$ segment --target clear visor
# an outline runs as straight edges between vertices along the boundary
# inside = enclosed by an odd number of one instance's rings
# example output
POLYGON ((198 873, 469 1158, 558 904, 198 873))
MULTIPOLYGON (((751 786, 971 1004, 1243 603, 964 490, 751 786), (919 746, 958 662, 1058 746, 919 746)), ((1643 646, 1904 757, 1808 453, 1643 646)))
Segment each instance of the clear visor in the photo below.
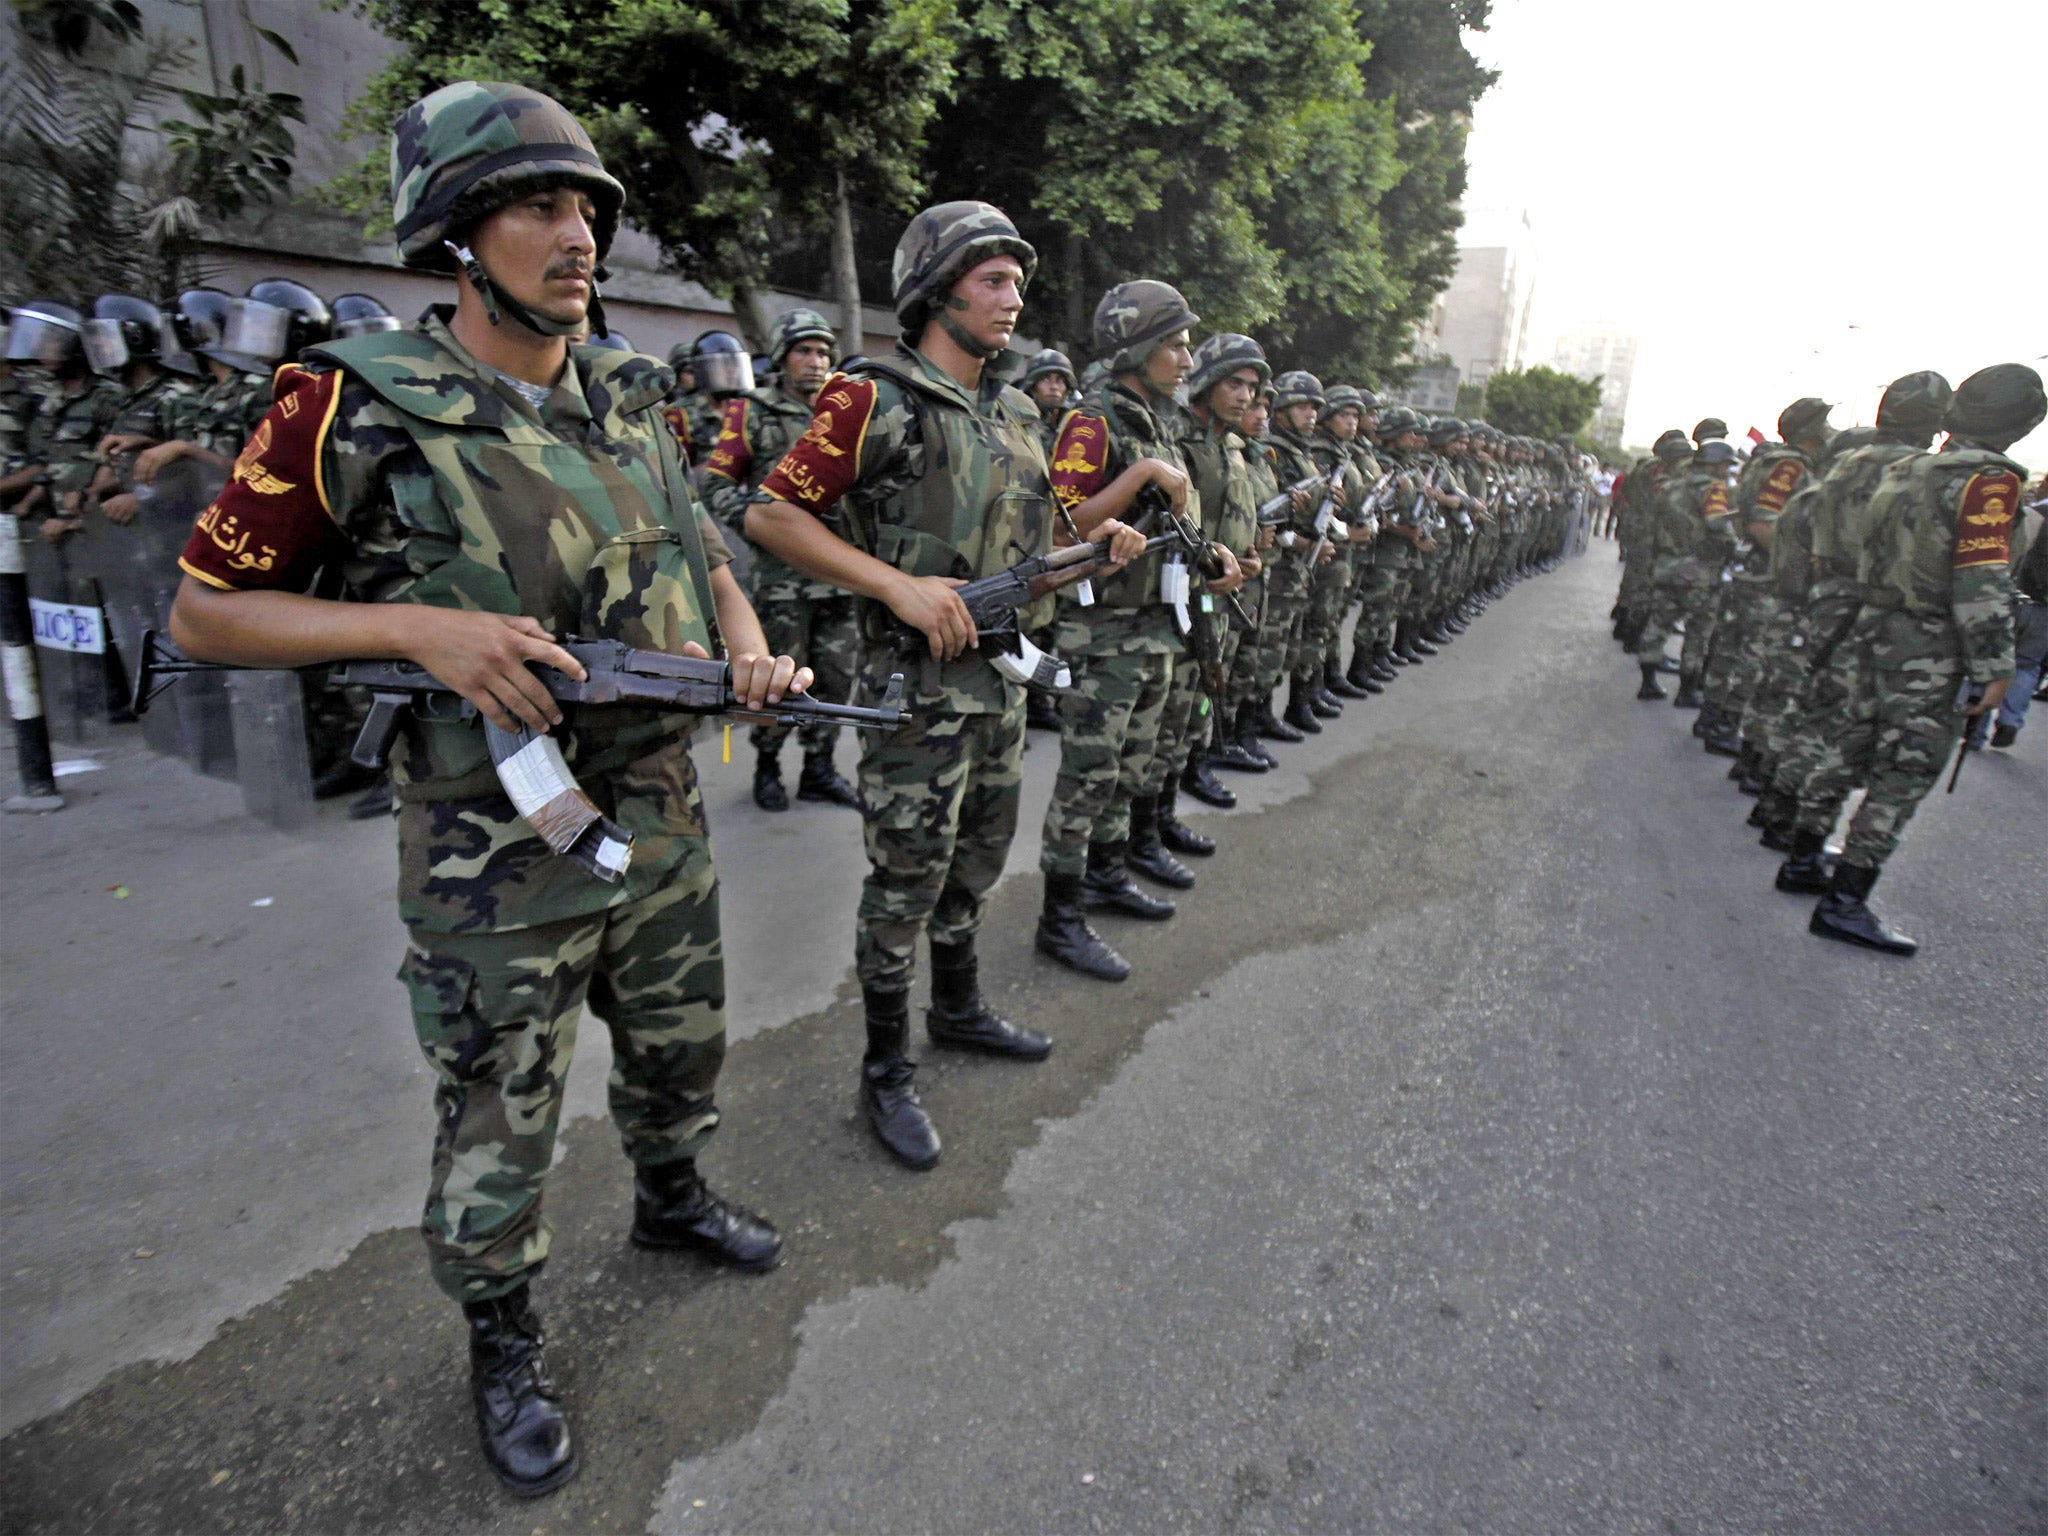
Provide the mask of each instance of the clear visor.
POLYGON ((284 356, 292 317, 289 311, 277 306, 245 298, 236 298, 230 303, 218 350, 246 358, 259 359, 267 363, 278 361, 284 356))
POLYGON ((24 310, 14 315, 9 326, 6 356, 8 361, 37 363, 55 369, 74 353, 79 343, 79 332, 76 327, 24 310))
POLYGON ((360 335, 400 331, 404 326, 396 315, 379 315, 353 318, 339 322, 335 328, 337 338, 346 338, 360 335))
POLYGON ((743 352, 718 352, 698 356, 693 364, 699 386, 716 396, 751 392, 756 386, 751 357, 743 352))
POLYGON ((97 318, 84 321, 80 331, 85 358, 95 373, 109 377, 116 376, 132 359, 122 331, 121 321, 112 319, 97 318))

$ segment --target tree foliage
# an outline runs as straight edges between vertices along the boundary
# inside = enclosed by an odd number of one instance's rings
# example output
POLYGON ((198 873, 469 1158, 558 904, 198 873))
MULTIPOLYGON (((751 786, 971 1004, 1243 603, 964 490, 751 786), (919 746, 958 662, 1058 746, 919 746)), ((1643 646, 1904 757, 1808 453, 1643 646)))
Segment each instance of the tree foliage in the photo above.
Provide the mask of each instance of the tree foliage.
POLYGON ((1584 381, 1541 364, 1526 369, 1495 372, 1486 384, 1485 421, 1506 432, 1549 440, 1558 436, 1576 434, 1585 426, 1599 405, 1601 393, 1600 380, 1584 381))

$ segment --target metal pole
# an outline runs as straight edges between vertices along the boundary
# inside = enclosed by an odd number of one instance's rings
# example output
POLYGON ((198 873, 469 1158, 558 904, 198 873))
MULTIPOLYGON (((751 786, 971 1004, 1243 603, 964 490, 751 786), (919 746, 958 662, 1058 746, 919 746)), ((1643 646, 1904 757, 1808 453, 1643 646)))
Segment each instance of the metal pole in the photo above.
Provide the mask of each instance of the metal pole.
POLYGON ((65 802, 57 791, 35 652, 19 517, 9 514, 0 517, 0 664, 4 664, 5 693, 13 726, 21 793, 4 800, 6 812, 47 812, 63 808, 65 802))

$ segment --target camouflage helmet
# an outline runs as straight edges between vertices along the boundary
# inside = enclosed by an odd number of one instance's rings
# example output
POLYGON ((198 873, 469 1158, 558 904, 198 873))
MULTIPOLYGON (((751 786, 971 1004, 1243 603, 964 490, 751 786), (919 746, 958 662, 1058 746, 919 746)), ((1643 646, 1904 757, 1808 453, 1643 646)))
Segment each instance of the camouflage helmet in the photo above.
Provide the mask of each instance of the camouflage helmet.
POLYGON ((825 317, 816 310, 799 307, 778 316, 771 326, 768 337, 767 356, 770 367, 779 367, 792 347, 803 340, 823 340, 830 346, 836 344, 836 334, 825 317))
POLYGON ((1211 388, 1242 369, 1249 367, 1256 371, 1260 387, 1272 380, 1272 370, 1260 344, 1248 335, 1223 332, 1208 337, 1195 349, 1193 368, 1186 382, 1187 395, 1190 401, 1198 401, 1211 388))
POLYGON ((1829 403, 1816 397, 1802 397, 1786 407, 1777 418, 1777 429, 1781 440, 1790 443, 1811 435, 1825 434, 1827 417, 1831 407, 1829 403))
POLYGON ((1076 372, 1069 358, 1062 352, 1056 349, 1046 348, 1030 358, 1019 382, 1019 387, 1027 391, 1041 378, 1054 374, 1063 374, 1071 385, 1075 382, 1076 372))
POLYGON ((1895 379, 1885 390, 1876 411, 1876 425, 1879 430, 1925 441, 1941 428, 1954 391, 1944 376, 1932 370, 1922 370, 1895 379))
POLYGON ((1692 441, 1700 446, 1712 439, 1725 439, 1728 431, 1726 423, 1720 418, 1704 418, 1695 425, 1691 435, 1692 441))
POLYGON ((1378 433, 1382 440, 1390 442, 1405 433, 1426 433, 1424 418, 1408 406, 1396 405, 1381 411, 1378 424, 1378 433))
POLYGON ((1358 410, 1362 416, 1364 408, 1362 394, 1355 386, 1344 384, 1327 386, 1320 415, 1326 417, 1340 409, 1358 410))
POLYGON ((1000 255, 1014 256, 1023 267, 1023 284, 1028 285, 1037 265, 1037 254, 1005 213, 987 202, 963 200, 928 207, 913 218, 897 243, 892 264, 893 304, 905 338, 914 341, 927 319, 928 307, 938 301, 957 279, 977 264, 1000 255))
POLYGON ((1178 290, 1169 284, 1147 278, 1118 284, 1108 290, 1097 305, 1093 321, 1093 348, 1108 360, 1113 373, 1141 369, 1159 343, 1178 332, 1193 327, 1199 320, 1178 290))
POLYGON ((1444 446, 1460 437, 1468 435, 1468 428, 1461 419, 1452 416, 1438 417, 1430 425, 1428 431, 1429 442, 1434 446, 1444 446))
POLYGON ((1945 416, 1945 425, 1952 433, 2002 449, 2025 436, 2048 417, 2048 400, 2039 374, 2023 364, 2006 363, 1979 370, 1958 384, 1945 416))
POLYGON ((1320 410, 1326 399, 1322 384, 1316 376, 1304 370, 1293 370, 1277 376, 1273 381, 1275 393, 1273 408, 1276 413, 1294 404, 1305 402, 1312 403, 1320 410))
POLYGON ((1688 456, 1693 451, 1690 440, 1682 429, 1673 428, 1665 430, 1655 441, 1652 450, 1654 456, 1667 464, 1674 463, 1688 456))
POLYGON ((1857 426, 1839 430, 1830 435, 1822 451, 1821 462, 1824 466, 1848 451, 1870 444, 1878 439, 1879 429, 1872 426, 1857 426))
POLYGON ((397 123, 392 145, 391 182, 395 238, 405 267, 452 272, 456 264, 443 243, 535 183, 572 185, 590 194, 598 209, 593 230, 600 262, 615 236, 625 195, 623 186, 605 170, 585 129, 565 107, 537 90, 509 83, 462 81, 442 87, 410 105, 397 123))
POLYGON ((1109 369, 1106 361, 1098 359, 1093 361, 1084 368, 1076 387, 1084 394, 1090 392, 1108 379, 1109 369))
POLYGON ((1700 445, 1697 455, 1698 461, 1706 465, 1723 466, 1735 462, 1737 457, 1735 447, 1724 439, 1714 438, 1700 445))

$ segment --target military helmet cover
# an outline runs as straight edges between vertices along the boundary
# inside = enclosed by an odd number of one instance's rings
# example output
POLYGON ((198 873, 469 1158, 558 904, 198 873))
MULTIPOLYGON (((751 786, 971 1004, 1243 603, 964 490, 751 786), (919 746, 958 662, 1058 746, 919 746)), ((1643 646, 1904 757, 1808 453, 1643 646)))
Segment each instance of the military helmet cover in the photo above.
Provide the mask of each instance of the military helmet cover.
POLYGON ((1827 416, 1831 408, 1829 403, 1816 397, 1802 397, 1786 407, 1777 418, 1777 429, 1781 439, 1789 443, 1818 432, 1824 433, 1827 416))
POLYGON ((1926 437, 1940 429, 1954 393, 1947 379, 1937 371, 1923 370, 1896 378, 1886 389, 1877 408, 1876 424, 1879 429, 1926 437))
POLYGON ((1691 442, 1683 429, 1669 429, 1659 436, 1652 448, 1653 455, 1666 463, 1673 463, 1689 455, 1692 450, 1691 442))
POLYGON ((1172 335, 1195 326, 1199 319, 1180 292, 1170 284, 1150 279, 1138 279, 1115 285, 1103 295, 1094 314, 1092 335, 1095 351, 1108 359, 1113 373, 1141 369, 1157 346, 1172 335))
POLYGON ((987 202, 964 200, 931 206, 914 217, 899 239, 892 262, 893 303, 905 338, 914 340, 926 320, 928 305, 940 299, 951 285, 975 266, 1000 254, 1015 257, 1023 268, 1023 284, 1028 286, 1037 264, 1037 253, 1004 212, 987 202))
POLYGON ((1396 405, 1381 412, 1378 425, 1378 432, 1382 439, 1391 440, 1409 432, 1426 432, 1423 419, 1416 411, 1406 406, 1396 405))
POLYGON ((1321 409, 1326 397, 1321 381, 1314 375, 1304 370, 1291 370, 1279 375, 1272 381, 1275 393, 1273 405, 1276 412, 1298 403, 1308 402, 1321 409))
POLYGON ((1711 439, 1699 447, 1697 458, 1704 464, 1720 466, 1735 462, 1737 454, 1733 445, 1722 439, 1711 439))
POLYGON ((1431 424, 1428 433, 1430 442, 1436 446, 1443 446, 1460 437, 1468 435, 1468 428, 1461 419, 1450 416, 1436 418, 1431 424))
POLYGON ((792 347, 804 340, 824 340, 829 346, 836 344, 836 334, 824 316, 814 309, 797 308, 784 313, 773 322, 768 339, 768 359, 771 367, 779 367, 792 347))
POLYGON ((1726 438, 1728 430, 1726 423, 1718 418, 1704 418, 1696 424, 1692 432, 1692 442, 1703 445, 1709 440, 1726 438))
POLYGON ((623 186, 605 170, 585 129, 565 107, 537 90, 509 83, 464 81, 444 86, 409 106, 399 120, 392 144, 391 179, 395 236, 403 264, 416 269, 452 271, 456 263, 443 244, 530 186, 569 184, 588 192, 598 209, 593 232, 601 261, 615 236, 625 195, 623 186))
POLYGON ((1354 386, 1343 383, 1326 387, 1324 402, 1320 414, 1325 417, 1341 409, 1352 409, 1364 413, 1363 394, 1354 386))
POLYGON ((1263 386, 1272 380, 1272 370, 1260 344, 1252 337, 1238 333, 1222 332, 1206 338, 1193 352, 1193 368, 1186 382, 1188 399, 1197 401, 1216 384, 1248 366, 1256 371, 1259 385, 1263 386))
POLYGON ((1057 349, 1047 348, 1033 355, 1029 360, 1020 378, 1019 386, 1027 390, 1041 378, 1055 374, 1063 374, 1071 385, 1075 381, 1076 372, 1068 356, 1057 349))
POLYGON ((2028 434, 2048 416, 2048 399, 2038 372, 2022 364, 2006 362, 1977 371, 1957 386, 1944 421, 1950 431, 2003 449, 2028 434))

